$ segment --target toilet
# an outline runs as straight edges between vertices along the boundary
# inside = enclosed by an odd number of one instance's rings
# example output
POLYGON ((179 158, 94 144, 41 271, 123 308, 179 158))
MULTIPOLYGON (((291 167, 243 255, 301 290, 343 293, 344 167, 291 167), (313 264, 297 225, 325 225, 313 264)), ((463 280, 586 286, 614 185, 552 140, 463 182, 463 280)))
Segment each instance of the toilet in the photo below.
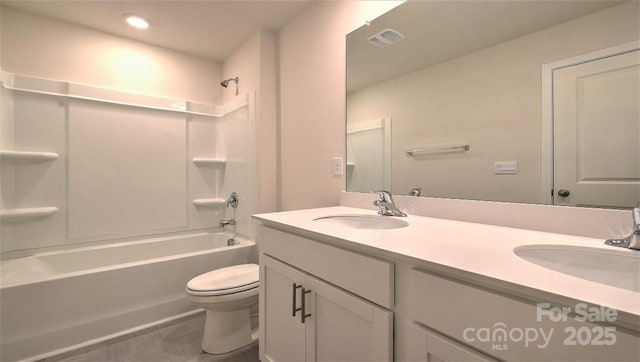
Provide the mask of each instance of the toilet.
POLYGON ((251 344, 257 340, 257 329, 252 332, 251 311, 257 306, 259 285, 259 266, 255 264, 241 264, 211 271, 195 277, 188 282, 185 289, 189 300, 202 308, 206 309, 206 316, 202 346, 204 352, 212 354, 225 354, 251 344))

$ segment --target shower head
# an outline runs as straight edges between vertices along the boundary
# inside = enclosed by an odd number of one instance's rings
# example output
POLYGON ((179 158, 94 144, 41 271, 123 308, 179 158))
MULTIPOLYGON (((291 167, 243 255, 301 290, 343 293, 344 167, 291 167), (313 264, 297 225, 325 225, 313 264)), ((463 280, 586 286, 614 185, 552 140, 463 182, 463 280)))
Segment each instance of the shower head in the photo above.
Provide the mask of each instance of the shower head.
POLYGON ((239 78, 237 77, 233 78, 230 78, 222 81, 220 84, 222 87, 227 88, 230 81, 234 81, 236 84, 237 85, 239 81, 239 78))

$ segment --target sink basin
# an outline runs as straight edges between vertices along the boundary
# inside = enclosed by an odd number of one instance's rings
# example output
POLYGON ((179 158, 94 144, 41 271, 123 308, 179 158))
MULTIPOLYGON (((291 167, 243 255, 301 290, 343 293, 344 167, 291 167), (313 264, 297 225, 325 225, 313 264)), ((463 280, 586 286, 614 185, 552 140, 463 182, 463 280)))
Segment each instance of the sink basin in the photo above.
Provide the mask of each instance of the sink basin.
POLYGON ((350 228, 359 229, 381 230, 386 229, 394 229, 406 227, 410 224, 403 220, 387 216, 358 214, 354 214, 350 215, 328 215, 320 217, 314 219, 314 221, 326 223, 350 228))
POLYGON ((640 292, 640 252, 625 250, 610 250, 595 248, 568 246, 540 245, 529 245, 515 248, 514 253, 521 258, 546 268, 587 280, 633 291, 640 292))

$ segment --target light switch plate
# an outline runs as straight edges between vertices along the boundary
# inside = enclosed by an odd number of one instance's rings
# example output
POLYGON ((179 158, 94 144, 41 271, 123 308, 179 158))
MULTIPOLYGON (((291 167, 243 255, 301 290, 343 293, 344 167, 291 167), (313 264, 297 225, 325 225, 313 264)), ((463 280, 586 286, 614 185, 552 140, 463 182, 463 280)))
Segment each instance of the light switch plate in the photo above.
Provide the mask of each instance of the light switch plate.
POLYGON ((334 157, 332 160, 332 174, 335 176, 340 176, 344 174, 343 158, 341 157, 334 157))

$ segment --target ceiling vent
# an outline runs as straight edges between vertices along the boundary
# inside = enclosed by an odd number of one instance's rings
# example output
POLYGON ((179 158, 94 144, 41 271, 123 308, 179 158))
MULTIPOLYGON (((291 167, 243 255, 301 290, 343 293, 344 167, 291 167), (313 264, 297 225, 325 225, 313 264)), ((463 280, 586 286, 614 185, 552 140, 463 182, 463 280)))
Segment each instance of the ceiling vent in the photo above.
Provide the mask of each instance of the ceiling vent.
POLYGON ((392 45, 400 41, 405 38, 404 35, 392 29, 386 29, 368 38, 367 41, 371 44, 375 46, 384 48, 392 45))

